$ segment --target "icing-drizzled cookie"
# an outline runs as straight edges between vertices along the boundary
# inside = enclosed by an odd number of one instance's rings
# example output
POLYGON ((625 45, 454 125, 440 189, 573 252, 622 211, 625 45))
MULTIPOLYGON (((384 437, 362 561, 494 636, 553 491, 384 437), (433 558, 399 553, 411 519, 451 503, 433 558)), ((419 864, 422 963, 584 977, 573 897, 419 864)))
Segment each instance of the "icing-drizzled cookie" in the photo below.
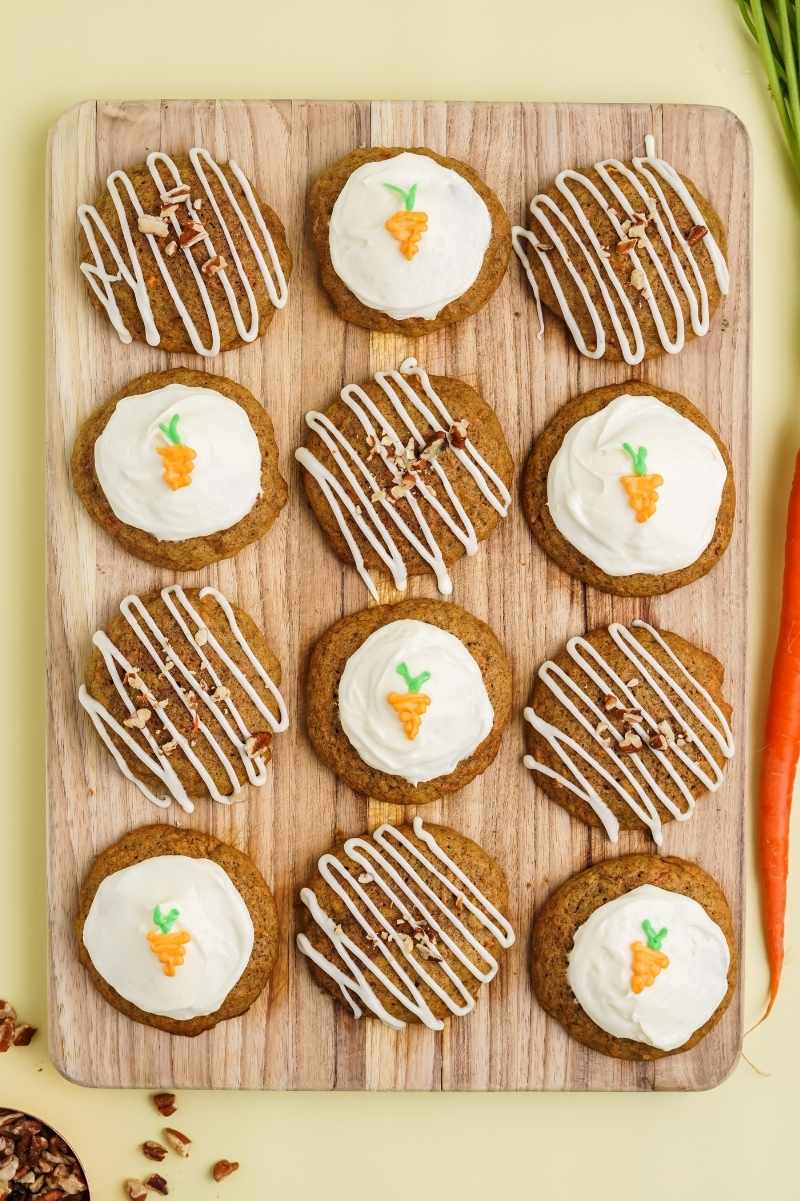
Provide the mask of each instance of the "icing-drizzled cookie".
POLYGON ((654 137, 646 137, 645 155, 626 162, 607 158, 584 170, 563 170, 548 189, 531 200, 529 228, 513 227, 512 242, 534 293, 541 335, 543 328, 542 304, 563 319, 582 355, 623 361, 632 365, 663 353, 677 354, 690 339, 708 334, 712 318, 729 287, 725 234, 719 217, 694 184, 656 154, 654 137))
POLYGON ((93 637, 94 650, 78 697, 120 770, 152 802, 164 808, 174 799, 186 812, 193 812, 195 799, 205 797, 225 804, 236 798, 247 784, 259 786, 266 782, 273 735, 288 729, 288 714, 279 690, 280 665, 254 622, 213 587, 186 590, 175 584, 142 596, 129 595, 120 603, 120 614, 93 637))
POLYGON ((297 937, 298 949, 309 959, 315 979, 358 1018, 365 1012, 397 1030, 412 1022, 440 1031, 448 1018, 465 1016, 474 1010, 479 989, 497 975, 501 951, 513 945, 515 934, 505 915, 508 898, 506 878, 500 866, 478 845, 450 828, 424 824, 418 816, 410 826, 381 825, 373 834, 349 839, 321 857, 315 872, 300 892, 304 927, 297 937))
POLYGON ((186 156, 152 151, 144 163, 111 173, 97 202, 79 206, 81 269, 93 304, 106 315, 123 344, 138 340, 167 351, 192 352, 207 357, 251 342, 265 333, 277 309, 286 306, 292 261, 283 226, 277 214, 259 197, 245 174, 233 160, 220 164, 204 148, 194 147, 186 156))
POLYGON ((475 313, 486 303, 504 276, 511 253, 509 219, 496 195, 469 165, 422 147, 409 150, 395 147, 356 150, 326 169, 310 189, 311 232, 320 261, 322 283, 341 317, 366 328, 418 337, 475 313))
POLYGON ((310 505, 339 557, 353 563, 373 597, 379 599, 372 573, 376 568, 388 572, 396 589, 405 590, 408 575, 433 573, 440 591, 447 595, 453 591, 448 566, 465 554, 473 555, 510 508, 513 461, 495 411, 462 381, 428 374, 412 357, 402 363, 399 371, 380 372, 365 386, 348 385, 325 411, 306 413, 306 443, 295 454, 305 471, 304 482, 310 505))
POLYGON ((719 790, 727 762, 734 754, 730 706, 722 696, 723 667, 712 656, 673 633, 659 630, 639 619, 627 626, 617 623, 571 639, 555 658, 540 666, 525 713, 527 754, 524 761, 546 794, 583 822, 604 828, 610 840, 617 841, 619 829, 648 829, 657 845, 662 842, 664 822, 689 820, 701 795, 719 790))

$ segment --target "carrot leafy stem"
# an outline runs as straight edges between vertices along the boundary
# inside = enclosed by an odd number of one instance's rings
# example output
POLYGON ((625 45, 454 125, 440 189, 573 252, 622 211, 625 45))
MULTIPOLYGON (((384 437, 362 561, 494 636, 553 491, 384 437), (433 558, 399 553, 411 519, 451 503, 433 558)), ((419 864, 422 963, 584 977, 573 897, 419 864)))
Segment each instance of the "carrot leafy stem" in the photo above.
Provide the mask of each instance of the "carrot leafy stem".
POLYGON ((748 31, 755 41, 767 76, 768 87, 776 109, 795 174, 800 178, 800 5, 797 0, 735 0, 748 31))

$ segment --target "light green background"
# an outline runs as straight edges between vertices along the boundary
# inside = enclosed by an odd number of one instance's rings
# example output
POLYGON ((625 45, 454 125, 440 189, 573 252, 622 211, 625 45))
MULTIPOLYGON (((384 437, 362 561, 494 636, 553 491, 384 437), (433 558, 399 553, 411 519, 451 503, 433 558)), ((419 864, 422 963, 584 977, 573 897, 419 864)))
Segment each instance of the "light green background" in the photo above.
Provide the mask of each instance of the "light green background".
MULTIPOLYGON (((800 442, 800 288, 800 216, 757 61, 739 26, 734 0, 328 0, 81 0, 12 0, 2 30, 2 182, 0 186, 0 294, 2 298, 2 547, 9 578, 0 595, 0 992, 41 1028, 46 1022, 43 753, 43 562, 44 153, 47 128, 65 108, 84 98, 215 97, 288 97, 668 101, 716 104, 733 108, 749 129, 754 147, 755 245, 751 606, 753 614, 754 746, 740 751, 757 755, 765 689, 765 666, 774 635, 785 504, 795 446, 800 442)), ((766 1077, 744 1062, 716 1092, 685 1096, 183 1094, 177 1122, 195 1139, 194 1156, 169 1171, 173 1197, 375 1199, 531 1196, 543 1201, 589 1196, 617 1201, 792 1199, 800 1197, 797 1081, 800 920, 793 921, 782 1003, 771 1020, 746 1040, 746 1052, 766 1077), (209 1161, 221 1155, 242 1161, 240 1173, 217 1187, 203 1180, 209 1161)), ((84 1091, 62 1080, 48 1063, 44 1030, 30 1048, 0 1056, 0 1103, 37 1110, 68 1135, 84 1157, 97 1201, 120 1197, 122 1177, 142 1172, 136 1145, 158 1128, 146 1094, 84 1091)), ((752 879, 747 932, 746 1015, 755 1020, 764 994, 765 972, 752 879)), ((799 871, 790 904, 797 919, 799 871)), ((793 842, 798 865, 800 812, 793 842)))

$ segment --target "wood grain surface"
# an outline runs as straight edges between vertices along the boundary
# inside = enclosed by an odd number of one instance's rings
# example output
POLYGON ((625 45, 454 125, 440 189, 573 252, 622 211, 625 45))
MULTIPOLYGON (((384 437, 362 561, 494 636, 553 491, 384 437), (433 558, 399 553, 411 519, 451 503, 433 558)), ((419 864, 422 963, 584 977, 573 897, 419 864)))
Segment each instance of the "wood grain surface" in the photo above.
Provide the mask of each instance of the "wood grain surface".
MULTIPOLYGON (((713 1034, 689 1054, 641 1065, 610 1060, 571 1041, 537 1006, 529 982, 529 936, 534 909, 565 876, 616 853, 653 849, 642 833, 625 834, 616 848, 546 799, 522 764, 522 708, 537 664, 570 636, 602 623, 641 616, 711 649, 724 663, 740 749, 719 792, 701 802, 692 821, 666 827, 663 851, 696 860, 722 883, 742 929, 746 778, 746 564, 749 431, 750 161, 748 138, 735 116, 722 109, 680 106, 564 105, 397 102, 85 102, 65 114, 50 133, 48 322, 50 1047, 58 1070, 84 1085, 297 1089, 701 1089, 721 1082, 735 1062, 741 1040, 741 993, 713 1034), (511 881, 511 917, 519 937, 472 1015, 437 1034, 418 1027, 396 1033, 367 1018, 358 1022, 317 989, 294 945, 296 892, 316 857, 342 832, 353 834, 403 814, 353 794, 316 760, 305 733, 301 686, 308 648, 330 623, 370 601, 357 574, 334 559, 306 506, 293 452, 302 437, 304 411, 325 406, 343 385, 396 366, 410 352, 430 371, 464 378, 497 408, 520 472, 535 435, 570 396, 634 376, 683 393, 704 410, 730 446, 739 493, 732 546, 711 576, 666 597, 640 601, 608 597, 581 586, 548 562, 534 543, 517 504, 488 545, 453 569, 454 600, 489 622, 511 652, 516 712, 497 760, 486 774, 446 803, 424 807, 426 820, 447 822, 477 840, 503 863, 511 881), (129 557, 90 521, 70 487, 69 454, 80 422, 132 376, 181 364, 209 369, 241 381, 266 405, 275 425, 290 502, 266 539, 229 561, 181 580, 213 583, 260 621, 281 658, 292 730, 276 739, 271 781, 231 808, 200 801, 193 815, 153 807, 120 776, 76 700, 92 633, 109 619, 123 596, 172 581, 172 575, 129 557), (358 145, 424 145, 469 162, 496 190, 514 222, 524 223, 530 196, 563 168, 641 152, 646 133, 655 133, 659 150, 709 196, 728 227, 732 290, 709 336, 637 369, 580 358, 557 321, 548 316, 544 340, 537 339, 535 306, 516 259, 497 293, 476 317, 419 341, 371 333, 342 323, 321 291, 305 225, 306 188, 316 173, 358 145), (78 269, 77 204, 95 199, 111 169, 140 162, 151 148, 182 152, 194 144, 236 159, 286 224, 295 263, 288 303, 260 342, 207 363, 136 344, 125 348, 89 304, 78 269), (282 948, 271 985, 247 1015, 190 1041, 127 1021, 96 994, 78 962, 70 928, 80 880, 92 856, 131 828, 160 820, 207 829, 250 853, 273 886, 282 920, 282 948)), ((436 596, 433 578, 412 579, 408 594, 436 596)), ((382 599, 397 596, 384 581, 382 599)))

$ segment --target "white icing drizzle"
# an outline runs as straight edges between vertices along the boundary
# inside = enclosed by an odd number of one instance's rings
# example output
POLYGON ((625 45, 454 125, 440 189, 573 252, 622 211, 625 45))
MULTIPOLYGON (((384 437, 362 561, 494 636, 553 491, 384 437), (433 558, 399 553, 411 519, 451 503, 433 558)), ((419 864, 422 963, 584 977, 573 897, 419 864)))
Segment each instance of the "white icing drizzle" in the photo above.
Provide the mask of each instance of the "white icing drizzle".
MULTIPOLYGON (((324 413, 309 411, 305 421, 330 450, 341 476, 355 495, 354 500, 339 478, 304 446, 295 451, 295 458, 319 484, 351 553, 357 571, 375 600, 380 598, 350 525, 357 528, 387 568, 398 591, 406 589, 407 572, 403 557, 381 514, 385 515, 435 575, 440 593, 452 594, 452 584, 442 552, 425 517, 420 500, 424 500, 464 547, 468 556, 476 554, 479 544, 473 525, 440 460, 431 460, 431 466, 452 509, 448 508, 419 474, 412 471, 416 486, 405 497, 420 528, 421 538, 413 531, 389 497, 385 497, 368 464, 324 413)), ((391 424, 361 386, 349 385, 341 390, 341 398, 357 418, 396 485, 401 483, 403 473, 391 461, 398 452, 401 456, 410 437, 419 453, 425 448, 425 440, 408 405, 436 433, 447 433, 455 421, 431 384, 428 374, 412 356, 401 363, 399 370, 373 376, 390 402, 401 424, 391 424), (423 392, 421 397, 404 376, 416 377, 423 392), (383 445, 380 438, 386 437, 390 445, 383 445)), ((512 497, 502 480, 468 438, 463 449, 450 445, 450 451, 474 481, 484 498, 503 518, 507 515, 512 497)))
MULTIPOLYGON (((711 792, 718 790, 724 777, 707 740, 695 735, 687 717, 692 714, 727 760, 734 755, 734 741, 730 725, 708 691, 692 674, 654 627, 638 619, 631 626, 648 632, 674 667, 673 672, 651 653, 631 629, 617 622, 607 627, 610 636, 629 661, 632 677, 649 686, 668 710, 668 719, 686 739, 685 744, 670 743, 665 750, 645 749, 645 753, 619 753, 614 748, 624 735, 612 725, 608 714, 556 662, 545 661, 537 675, 590 736, 599 751, 595 757, 561 729, 543 720, 530 706, 524 710, 524 718, 543 737, 562 762, 570 775, 563 775, 526 754, 525 766, 554 780, 593 807, 611 841, 618 841, 619 822, 579 766, 580 759, 602 778, 649 829, 656 844, 662 843, 662 824, 654 801, 660 802, 679 822, 690 818, 696 805, 689 785, 693 777, 711 792), (656 781, 646 765, 652 753, 681 794, 686 806, 681 809, 656 781), (689 689, 706 702, 715 716, 713 722, 690 694, 689 689), (603 763, 622 773, 625 783, 621 784, 603 763), (600 730, 609 741, 608 745, 601 739, 600 730), (577 698, 583 709, 568 694, 577 698)), ((585 637, 573 637, 566 645, 571 658, 599 689, 602 697, 614 695, 627 707, 641 709, 641 721, 631 728, 645 740, 658 731, 658 720, 642 705, 634 691, 585 637)))
MULTIPOLYGON (((253 254, 273 307, 284 308, 288 295, 286 279, 271 235, 264 220, 250 182, 233 159, 227 163, 244 195, 251 217, 243 209, 221 167, 204 148, 194 147, 188 152, 190 160, 224 236, 225 246, 215 246, 207 232, 200 238, 210 260, 223 252, 229 265, 216 273, 225 293, 240 339, 252 343, 258 335, 260 315, 254 290, 205 170, 211 169, 253 254), (228 272, 235 270, 250 311, 245 320, 228 272), (253 220, 266 245, 269 264, 264 256, 249 218, 253 220)), ((118 246, 94 204, 79 206, 77 215, 94 259, 79 266, 123 344, 131 343, 131 335, 124 323, 112 285, 124 281, 133 293, 144 327, 147 345, 158 346, 161 338, 154 319, 141 262, 135 248, 128 216, 120 189, 124 190, 137 218, 145 214, 129 176, 121 169, 110 174, 105 182, 119 221, 124 247, 118 246), (116 266, 117 274, 108 273, 95 235, 99 234, 116 266)), ((206 346, 174 282, 163 248, 168 240, 146 233, 150 252, 197 354, 210 358, 220 351, 220 328, 205 278, 189 246, 179 248, 191 270, 210 327, 211 343, 206 346)), ((161 151, 152 151, 145 161, 157 186, 162 205, 172 204, 166 194, 184 183, 173 159, 161 151), (166 181, 160 167, 169 172, 166 181)), ((203 222, 190 195, 177 202, 191 221, 203 222)), ((177 241, 182 230, 176 213, 166 218, 177 241)))
POLYGON ((485 984, 495 977, 500 965, 493 955, 478 941, 446 900, 441 900, 415 867, 419 865, 445 887, 456 904, 473 915, 503 949, 512 946, 516 938, 512 926, 424 828, 422 818, 414 817, 413 831, 431 854, 427 854, 391 824, 383 824, 368 838, 350 838, 343 850, 356 867, 355 874, 329 852, 319 859, 319 870, 328 885, 336 892, 376 950, 373 956, 366 953, 321 907, 313 890, 304 887, 299 898, 332 943, 338 963, 317 950, 303 932, 296 937, 299 950, 336 981, 355 1018, 362 1017, 363 1005, 393 1029, 401 1029, 406 1023, 384 1009, 368 977, 378 980, 405 1009, 431 1030, 443 1029, 443 1022, 435 1016, 420 990, 417 980, 430 988, 454 1016, 462 1016, 474 1010, 475 1000, 450 964, 454 958, 476 979, 485 984), (435 932, 440 959, 423 958, 416 943, 408 950, 406 934, 422 921, 435 932), (365 873, 378 885, 382 894, 407 926, 399 927, 372 902, 361 881, 365 873), (445 975, 458 996, 454 996, 428 969, 433 962, 445 975), (468 954, 454 941, 453 932, 467 941, 475 956, 468 954), (462 887, 455 886, 443 869, 453 873, 462 887))
POLYGON ((152 716, 140 731, 149 749, 149 754, 123 725, 81 685, 79 699, 121 772, 154 804, 167 808, 170 796, 156 796, 132 771, 111 737, 110 730, 147 769, 161 780, 166 790, 187 813, 195 808, 150 727, 166 729, 179 750, 197 771, 214 800, 228 805, 243 786, 232 763, 202 717, 201 701, 236 748, 249 784, 263 785, 267 778, 267 766, 262 757, 249 755, 244 747, 251 733, 231 696, 215 700, 212 694, 224 684, 208 653, 212 651, 239 685, 276 734, 288 728, 288 713, 280 692, 243 635, 229 601, 212 586, 201 588, 199 598, 212 597, 223 612, 233 637, 278 707, 278 719, 209 628, 178 584, 163 588, 161 598, 200 662, 213 687, 206 691, 138 597, 130 594, 120 603, 120 610, 149 658, 148 666, 160 673, 172 690, 171 706, 199 717, 195 738, 203 738, 218 758, 230 782, 233 795, 222 794, 192 746, 169 717, 170 705, 159 705, 138 674, 145 669, 143 663, 132 664, 102 630, 95 633, 92 642, 100 651, 113 685, 131 717, 141 708, 149 708, 152 716), (197 641, 198 630, 206 634, 202 644, 197 641), (132 687, 138 678, 141 687, 132 687))
MULTIPOLYGON (((654 135, 645 138, 645 156, 632 159, 633 170, 615 158, 598 162, 593 166, 614 198, 612 205, 588 176, 573 170, 563 170, 554 181, 567 204, 561 207, 546 194, 535 195, 529 208, 542 240, 525 227, 513 226, 512 243, 535 296, 541 338, 544 327, 540 292, 523 243, 527 242, 536 254, 553 289, 565 321, 582 355, 598 360, 606 351, 606 335, 600 311, 582 278, 579 267, 587 265, 602 296, 606 314, 616 334, 624 361, 632 366, 642 361, 646 347, 639 318, 626 292, 626 282, 615 270, 613 257, 603 248, 571 184, 576 184, 587 191, 605 213, 619 241, 629 238, 621 222, 634 217, 635 210, 612 175, 622 176, 642 200, 641 208, 652 218, 663 252, 676 276, 687 305, 694 335, 704 336, 710 328, 709 294, 699 266, 659 180, 663 180, 681 201, 695 225, 706 226, 705 218, 677 171, 666 161, 656 156, 654 135), (595 332, 595 349, 588 347, 551 261, 552 254, 558 254, 583 299, 595 332), (676 243, 688 262, 689 275, 675 248, 676 243), (558 229, 565 233, 569 250, 558 229), (632 346, 624 321, 633 337, 632 346), (623 211, 621 218, 614 205, 623 211)), ((644 250, 631 249, 627 254, 634 270, 643 270, 641 254, 655 273, 668 298, 675 322, 675 338, 671 338, 652 288, 648 284, 643 293, 664 350, 671 355, 681 351, 685 343, 685 324, 679 294, 669 277, 663 257, 657 253, 649 234, 650 223, 639 241, 644 241, 644 250)), ((700 239, 710 257, 720 292, 725 296, 729 288, 729 274, 724 255, 710 231, 700 239)))

